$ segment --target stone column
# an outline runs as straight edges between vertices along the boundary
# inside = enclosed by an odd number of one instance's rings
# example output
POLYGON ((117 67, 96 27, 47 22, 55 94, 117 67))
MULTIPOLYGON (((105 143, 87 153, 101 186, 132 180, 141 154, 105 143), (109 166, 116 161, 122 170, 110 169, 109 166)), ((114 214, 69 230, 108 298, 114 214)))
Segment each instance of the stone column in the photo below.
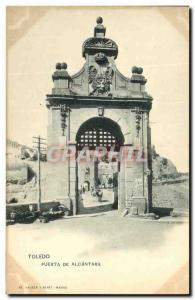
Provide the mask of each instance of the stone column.
MULTIPOLYGON (((46 186, 48 190, 48 200, 55 200, 59 201, 65 205, 72 212, 72 205, 70 199, 70 163, 67 157, 67 151, 68 143, 70 139, 70 111, 69 107, 62 103, 55 104, 48 102, 49 113, 48 136, 48 170, 46 178, 46 186), (56 160, 54 156, 55 151, 58 156, 56 160), (49 158, 49 153, 52 154, 49 158)), ((56 69, 53 74, 52 77, 54 84, 52 91, 52 95, 70 95, 70 84, 71 80, 72 80, 67 71, 67 67, 66 63, 56 63, 56 69)))
POLYGON ((68 151, 69 147, 70 117, 70 110, 67 106, 63 105, 61 105, 60 110, 60 116, 58 121, 60 124, 61 131, 59 135, 58 136, 59 145, 62 152, 61 160, 59 161, 58 166, 58 174, 56 179, 54 180, 59 182, 59 188, 57 192, 57 200, 64 204, 72 214, 72 206, 73 208, 70 198, 70 160, 68 151))
POLYGON ((72 211, 73 215, 77 214, 77 208, 78 210, 77 204, 77 200, 78 194, 77 196, 78 175, 77 173, 78 171, 76 159, 76 144, 71 143, 69 146, 71 153, 72 153, 68 160, 68 195, 70 202, 71 208, 72 206, 72 211))
POLYGON ((148 188, 145 176, 145 172, 147 168, 147 154, 146 156, 147 150, 147 123, 145 120, 145 112, 138 108, 131 112, 134 120, 133 125, 131 129, 133 136, 133 143, 132 147, 128 153, 128 157, 126 157, 125 166, 125 185, 126 189, 125 198, 125 205, 130 214, 134 215, 147 213, 148 207, 148 188))
POLYGON ((149 112, 147 115, 147 155, 148 162, 147 169, 147 175, 148 193, 148 211, 151 212, 152 212, 152 205, 153 207, 152 200, 152 176, 152 154, 151 137, 151 129, 149 125, 149 112))
MULTIPOLYGON (((51 133, 48 148, 48 153, 52 154, 48 156, 48 173, 46 177, 46 184, 50 198, 47 200, 54 200, 58 201, 66 206, 72 214, 73 206, 71 198, 75 199, 75 193, 71 192, 74 190, 71 186, 71 179, 76 177, 72 173, 72 163, 75 164, 75 159, 71 160, 69 157, 68 149, 70 134, 70 108, 64 105, 60 106, 55 108, 51 107, 51 114, 52 114, 50 127, 51 133)), ((74 151, 75 153, 75 146, 71 144, 71 152, 74 151)))
POLYGON ((123 158, 123 154, 125 150, 125 146, 121 146, 120 149, 120 168, 118 178, 118 209, 120 212, 124 212, 122 211, 125 210, 126 206, 126 178, 125 173, 126 163, 124 159, 123 158))

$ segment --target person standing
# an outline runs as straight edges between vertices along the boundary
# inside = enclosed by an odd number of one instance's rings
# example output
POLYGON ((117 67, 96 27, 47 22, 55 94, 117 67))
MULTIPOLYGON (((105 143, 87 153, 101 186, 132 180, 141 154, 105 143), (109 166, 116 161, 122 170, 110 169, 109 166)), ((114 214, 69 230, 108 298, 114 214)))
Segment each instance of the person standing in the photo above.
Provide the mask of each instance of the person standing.
POLYGON ((96 194, 98 201, 99 202, 103 201, 102 200, 103 193, 100 189, 98 190, 97 190, 96 194))

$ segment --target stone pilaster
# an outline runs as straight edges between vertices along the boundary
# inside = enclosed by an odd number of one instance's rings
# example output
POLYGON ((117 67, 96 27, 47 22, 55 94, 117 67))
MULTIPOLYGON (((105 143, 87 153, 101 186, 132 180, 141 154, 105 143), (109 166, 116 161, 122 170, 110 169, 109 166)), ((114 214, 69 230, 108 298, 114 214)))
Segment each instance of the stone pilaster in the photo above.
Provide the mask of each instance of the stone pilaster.
MULTIPOLYGON (((118 209, 121 213, 126 207, 126 178, 125 174, 126 168, 126 161, 123 159, 121 159, 120 163, 120 167, 119 172, 120 170, 118 177, 118 209)), ((121 155, 125 150, 125 146, 121 146, 120 151, 121 155)))
POLYGON ((124 171, 123 170, 125 181, 125 196, 124 194, 125 207, 129 212, 131 214, 145 214, 148 210, 148 183, 147 178, 148 164, 147 147, 148 143, 147 138, 147 113, 139 109, 135 109, 132 113, 133 123, 133 127, 131 128, 133 136, 133 143, 132 147, 127 147, 127 155, 125 156, 125 160, 122 165, 123 165, 124 171))
POLYGON ((69 144, 69 147, 72 154, 71 155, 68 159, 68 197, 69 197, 72 208, 72 212, 74 216, 77 212, 77 194, 78 176, 77 171, 76 152, 76 144, 69 144))

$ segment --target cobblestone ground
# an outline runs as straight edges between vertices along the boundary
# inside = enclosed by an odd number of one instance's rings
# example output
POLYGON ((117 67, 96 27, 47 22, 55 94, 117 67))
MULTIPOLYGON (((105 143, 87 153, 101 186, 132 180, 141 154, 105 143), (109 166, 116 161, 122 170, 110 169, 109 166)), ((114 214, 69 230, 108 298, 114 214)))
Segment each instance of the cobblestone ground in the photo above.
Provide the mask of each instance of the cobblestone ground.
POLYGON ((92 196, 90 192, 86 192, 86 193, 82 195, 83 201, 84 208, 85 207, 99 206, 102 205, 113 204, 114 198, 114 194, 112 190, 102 189, 103 193, 101 201, 98 201, 97 197, 92 196))

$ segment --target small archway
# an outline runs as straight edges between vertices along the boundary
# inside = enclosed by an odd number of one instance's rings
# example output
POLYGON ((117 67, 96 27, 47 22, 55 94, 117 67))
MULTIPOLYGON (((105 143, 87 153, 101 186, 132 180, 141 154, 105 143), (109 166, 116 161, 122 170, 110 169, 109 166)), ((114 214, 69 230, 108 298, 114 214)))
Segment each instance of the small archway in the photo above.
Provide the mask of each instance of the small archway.
POLYGON ((85 180, 84 183, 84 187, 86 191, 90 191, 90 182, 87 180, 85 180))

